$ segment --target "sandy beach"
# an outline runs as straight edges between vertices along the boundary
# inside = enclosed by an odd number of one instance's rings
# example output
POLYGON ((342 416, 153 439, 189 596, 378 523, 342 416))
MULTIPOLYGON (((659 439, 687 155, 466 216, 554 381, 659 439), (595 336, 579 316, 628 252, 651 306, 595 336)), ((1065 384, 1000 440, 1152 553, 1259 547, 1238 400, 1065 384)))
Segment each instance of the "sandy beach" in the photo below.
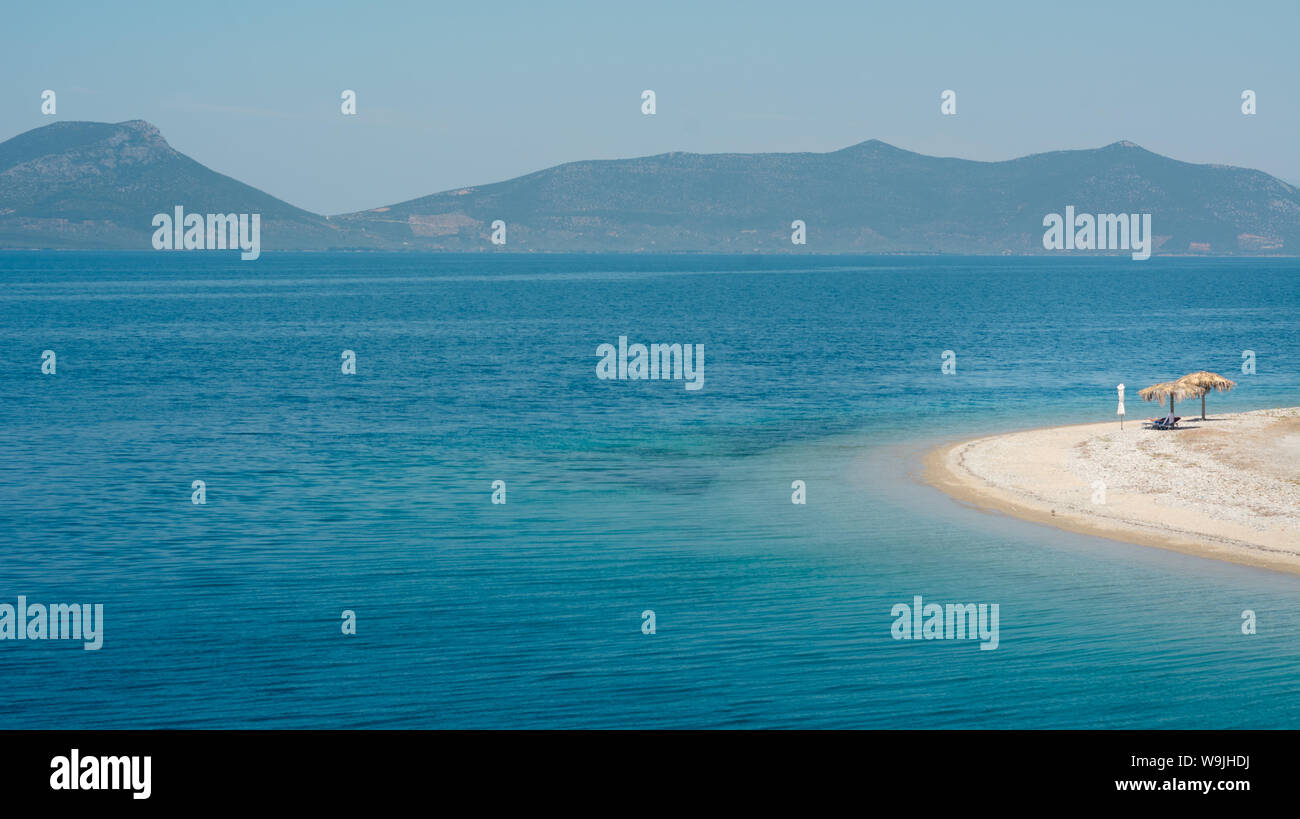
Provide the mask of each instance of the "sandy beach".
POLYGON ((1276 570, 1300 574, 1300 407, 1208 416, 1206 422, 1192 416, 1189 404, 1180 430, 1158 431, 1145 428, 1137 416, 1125 422, 1122 432, 1117 421, 1030 430, 981 438, 941 447, 927 454, 923 474, 928 483, 973 506, 1077 532, 1276 570))

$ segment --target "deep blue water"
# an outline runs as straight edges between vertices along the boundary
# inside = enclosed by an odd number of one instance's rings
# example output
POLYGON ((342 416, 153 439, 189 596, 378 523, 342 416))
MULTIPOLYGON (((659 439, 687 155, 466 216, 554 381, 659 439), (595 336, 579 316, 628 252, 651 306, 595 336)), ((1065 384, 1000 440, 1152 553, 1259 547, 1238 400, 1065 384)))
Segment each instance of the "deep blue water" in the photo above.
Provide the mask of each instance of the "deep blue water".
POLYGON ((1005 429, 1114 418, 1116 383, 1129 384, 1129 419, 1145 413, 1136 388, 1204 367, 1238 380, 1238 390, 1210 397, 1211 412, 1300 404, 1300 260, 841 257, 264 254, 256 263, 225 254, 3 253, 0 264, 0 601, 103 602, 104 648, 85 652, 79 642, 0 641, 0 728, 181 727, 1300 727, 1300 578, 1058 531, 965 508, 914 480, 917 458, 934 442, 1005 429), (1001 647, 981 652, 974 641, 893 641, 891 607, 918 594, 930 601, 999 603, 1001 647), (618 340, 704 344, 706 385, 597 380, 595 347, 618 340), (792 480, 807 481, 808 505, 790 504, 792 480), (1257 611, 1259 634, 1241 635, 1240 613, 1257 611), (357 352, 357 375, 340 373, 341 350, 357 352), (207 505, 190 503, 192 480, 207 481, 207 505), (341 634, 342 610, 356 611, 358 634, 341 634), (508 504, 490 503, 492 481, 506 481, 508 504), (940 353, 957 352, 957 374, 942 375, 940 353), (641 634, 642 610, 656 611, 657 634, 641 634), (41 374, 44 349, 57 352, 57 374, 41 374), (1240 374, 1245 349, 1256 351, 1257 373, 1240 374))

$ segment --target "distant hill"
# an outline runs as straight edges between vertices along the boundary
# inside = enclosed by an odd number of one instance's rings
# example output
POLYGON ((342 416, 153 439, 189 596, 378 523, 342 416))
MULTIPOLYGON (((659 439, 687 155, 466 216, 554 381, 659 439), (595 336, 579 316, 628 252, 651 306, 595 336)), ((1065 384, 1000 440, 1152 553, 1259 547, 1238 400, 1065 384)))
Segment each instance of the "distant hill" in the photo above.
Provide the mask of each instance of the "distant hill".
POLYGON ((601 252, 605 251, 1042 253, 1043 216, 1073 205, 1079 213, 1153 213, 1156 253, 1300 254, 1300 190, 1262 172, 1234 167, 1183 163, 1122 141, 1099 149, 1050 152, 997 163, 925 156, 872 140, 827 154, 665 154, 635 159, 573 162, 494 184, 452 190, 385 207, 332 217, 309 213, 218 173, 173 150, 150 123, 134 121, 116 124, 63 122, 30 131, 0 144, 0 247, 150 248, 151 216, 181 205, 189 212, 261 212, 263 249, 496 250, 489 240, 494 219, 507 223, 507 251, 601 252), (807 245, 791 245, 791 221, 807 223, 807 245))
POLYGON ((0 144, 0 248, 151 249, 153 214, 171 213, 178 204, 188 212, 219 213, 262 213, 262 244, 265 249, 288 248, 320 249, 335 244, 340 231, 321 216, 296 208, 259 190, 215 172, 173 149, 152 124, 138 120, 114 124, 85 122, 59 122, 27 132, 0 144))
POLYGON ((375 245, 466 250, 487 247, 493 219, 506 221, 508 247, 515 250, 925 252, 956 253, 1042 253, 1043 216, 1075 205, 1077 213, 1152 213, 1158 253, 1206 251, 1216 254, 1300 253, 1300 190, 1259 171, 1179 162, 1122 141, 1099 149, 1051 152, 998 163, 925 156, 872 140, 831 153, 761 154, 669 154, 626 160, 573 162, 500 183, 444 192, 383 208, 334 218, 365 231, 375 245), (792 246, 790 224, 797 218, 807 224, 807 246, 792 246))

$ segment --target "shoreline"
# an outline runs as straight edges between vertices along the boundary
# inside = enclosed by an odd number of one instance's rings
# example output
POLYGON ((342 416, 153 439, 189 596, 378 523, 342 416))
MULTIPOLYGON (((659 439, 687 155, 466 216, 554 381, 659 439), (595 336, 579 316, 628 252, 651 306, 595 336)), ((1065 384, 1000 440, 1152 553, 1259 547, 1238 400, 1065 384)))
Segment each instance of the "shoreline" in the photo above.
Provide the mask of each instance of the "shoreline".
POLYGON ((1157 431, 1144 428, 1136 416, 1120 430, 1118 420, 1019 431, 944 444, 927 452, 922 460, 921 480, 971 507, 1069 531, 1287 573, 1300 574, 1300 406, 1184 419, 1182 430, 1157 431), (1105 483, 1100 495, 1097 481, 1105 483))

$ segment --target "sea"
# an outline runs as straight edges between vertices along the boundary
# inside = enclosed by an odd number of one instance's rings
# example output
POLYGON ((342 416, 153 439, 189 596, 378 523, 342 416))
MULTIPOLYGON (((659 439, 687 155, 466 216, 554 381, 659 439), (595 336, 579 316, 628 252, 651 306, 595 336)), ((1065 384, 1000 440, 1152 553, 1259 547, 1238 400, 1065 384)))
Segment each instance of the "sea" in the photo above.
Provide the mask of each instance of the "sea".
POLYGON ((0 602, 103 604, 102 648, 87 651, 81 640, 0 640, 0 728, 1300 728, 1300 577, 1056 530, 962 505, 919 480, 922 455, 945 442, 1033 426, 1118 420, 1116 386, 1126 384, 1127 425, 1167 410, 1139 400, 1138 388, 1206 368, 1239 384, 1207 400, 1212 414, 1300 404, 1300 259, 1056 257, 266 253, 253 262, 225 252, 0 252, 0 602), (999 641, 894 639, 895 605, 924 602, 999 605, 999 641), (702 382, 598 378, 599 347, 625 343, 703 345, 702 382))

